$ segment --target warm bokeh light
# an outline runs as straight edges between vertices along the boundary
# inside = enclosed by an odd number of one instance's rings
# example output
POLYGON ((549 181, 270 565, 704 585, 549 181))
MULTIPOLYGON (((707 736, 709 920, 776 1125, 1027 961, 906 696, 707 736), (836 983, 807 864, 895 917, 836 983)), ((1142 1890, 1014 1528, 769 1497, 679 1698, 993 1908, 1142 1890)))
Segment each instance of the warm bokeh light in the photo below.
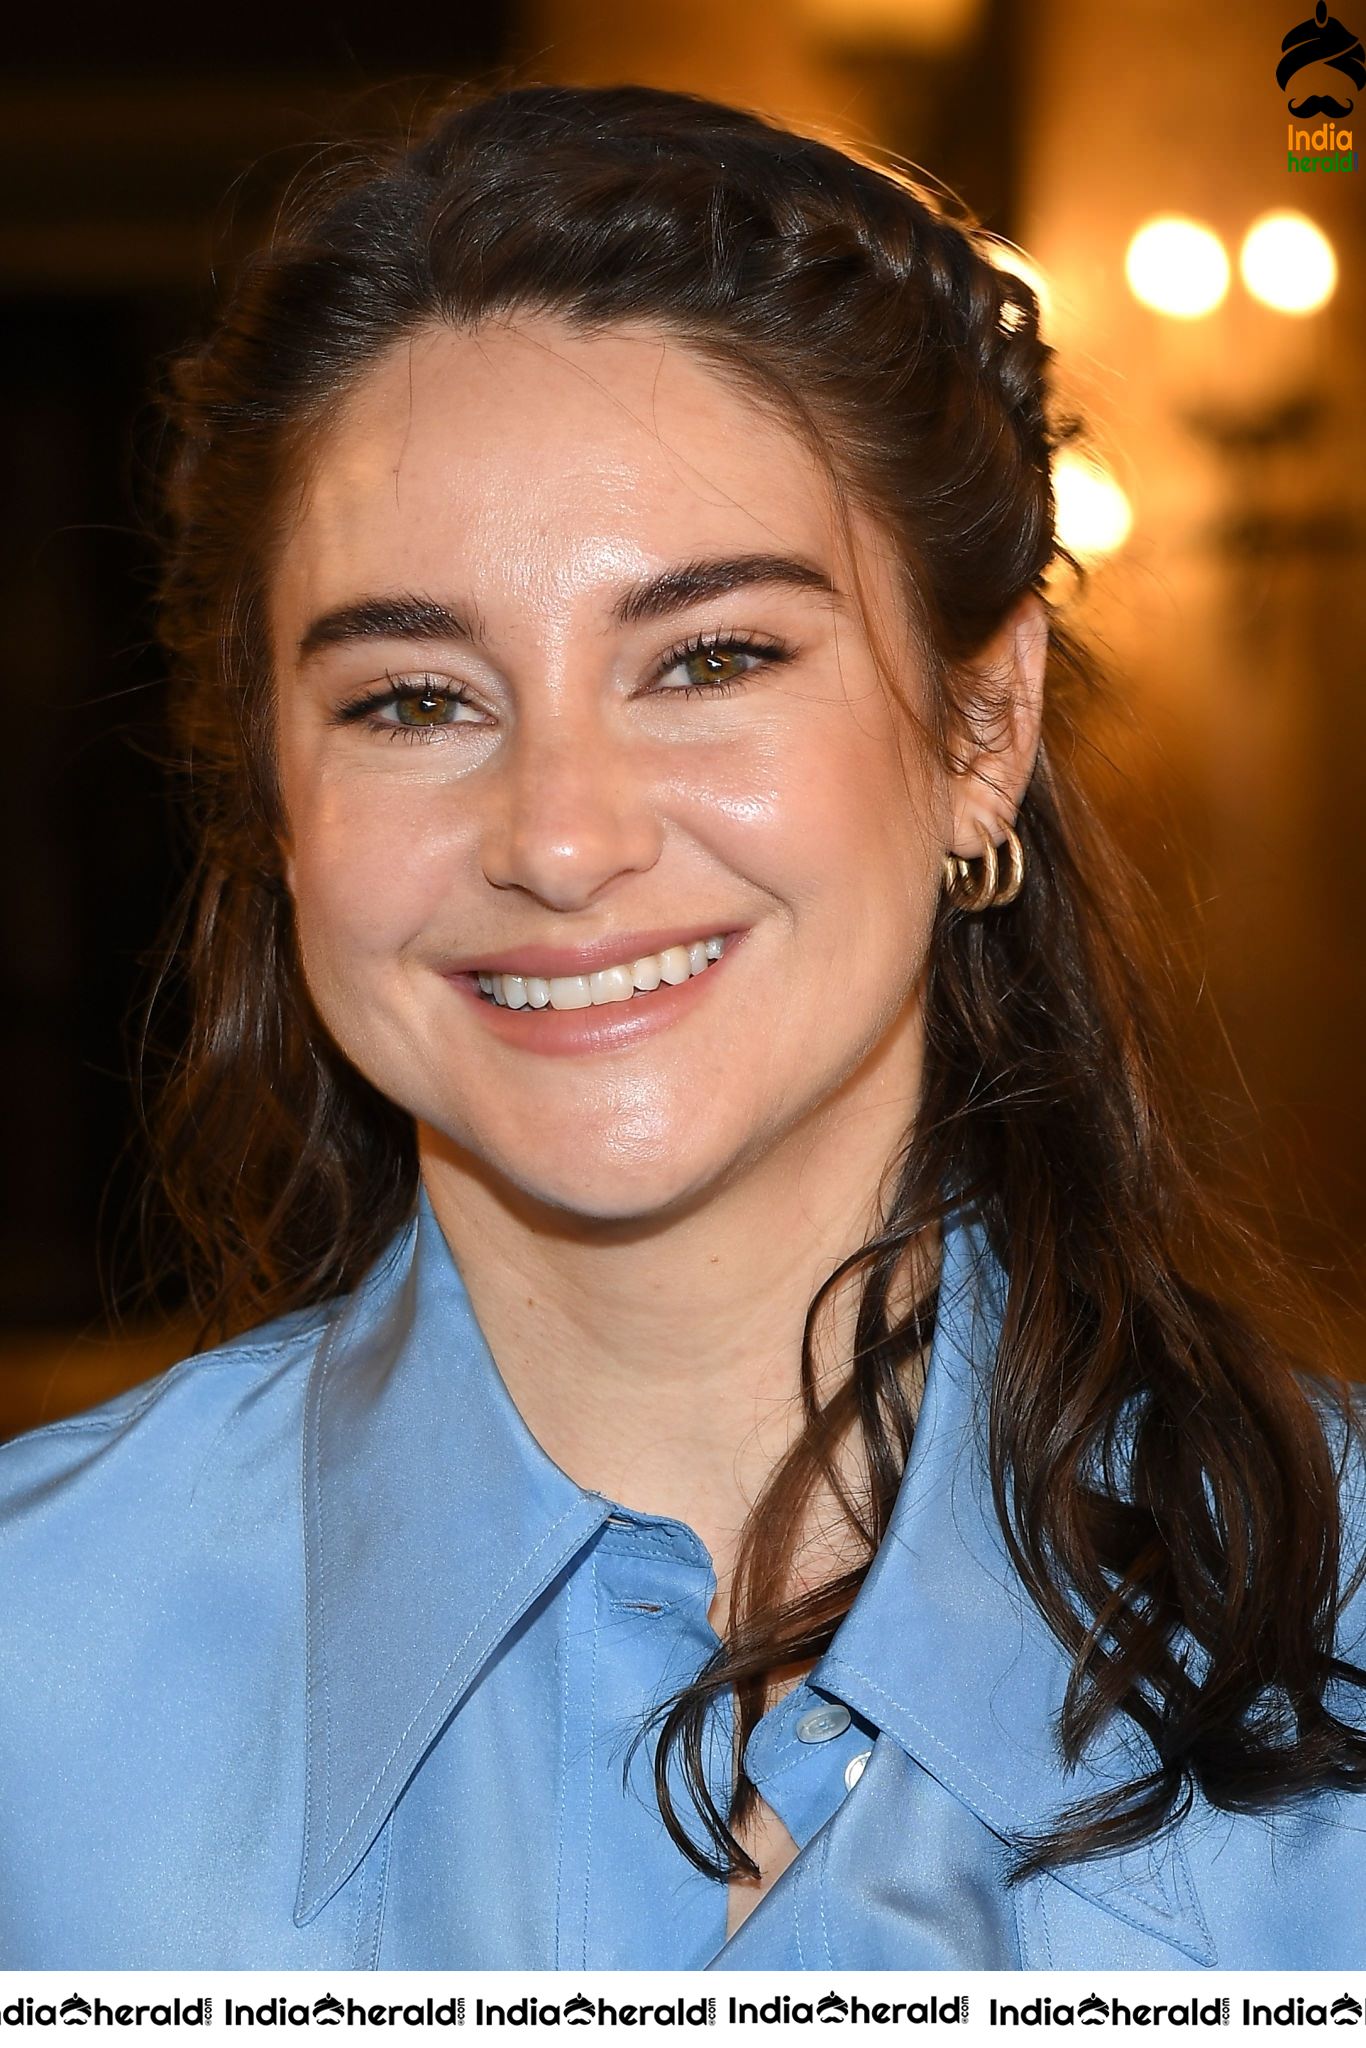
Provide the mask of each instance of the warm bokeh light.
POLYGON ((1289 208, 1266 212, 1253 222, 1242 242, 1238 267, 1247 291, 1267 305, 1286 314, 1301 315, 1317 311, 1333 296, 1339 270, 1332 244, 1320 228, 1306 216, 1289 208))
POLYGON ((1132 529, 1133 517, 1129 498, 1112 474, 1097 459, 1066 450, 1058 456, 1053 469, 1057 535, 1062 545, 1081 561, 1115 553, 1124 543, 1132 529))
POLYGON ((1230 281, 1230 263, 1222 242, 1212 229, 1180 215, 1158 215, 1143 224, 1129 241, 1124 270, 1131 290, 1141 302, 1164 315, 1184 319, 1198 319, 1211 313, 1224 300, 1230 281))
POLYGON ((1051 327, 1053 308, 1048 280, 1035 263, 1013 244, 995 239, 989 244, 987 253, 997 268, 1010 272, 1033 290, 1039 305, 1041 329, 1051 327))

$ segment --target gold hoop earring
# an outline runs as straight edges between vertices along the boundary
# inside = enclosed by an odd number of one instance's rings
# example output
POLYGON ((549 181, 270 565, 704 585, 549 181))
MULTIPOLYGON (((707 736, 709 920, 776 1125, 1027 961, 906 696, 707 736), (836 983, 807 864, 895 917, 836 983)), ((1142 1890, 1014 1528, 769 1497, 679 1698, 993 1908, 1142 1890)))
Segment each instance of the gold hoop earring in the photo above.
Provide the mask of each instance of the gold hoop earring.
POLYGON ((1010 825, 1001 825, 1007 848, 1007 871, 1003 883, 992 827, 984 821, 981 828, 983 836, 982 871, 970 894, 962 894, 962 886, 970 876, 970 863, 966 857, 945 853, 942 863, 945 893, 954 906, 973 913, 1006 906, 1018 897, 1024 874, 1024 851, 1019 837, 1010 825))
POLYGON ((993 907, 1002 908, 1013 902, 1019 894, 1023 882, 1025 867, 1024 850, 1019 837, 1011 825, 1002 825, 1007 845, 1008 860, 1006 881, 996 895, 993 907))

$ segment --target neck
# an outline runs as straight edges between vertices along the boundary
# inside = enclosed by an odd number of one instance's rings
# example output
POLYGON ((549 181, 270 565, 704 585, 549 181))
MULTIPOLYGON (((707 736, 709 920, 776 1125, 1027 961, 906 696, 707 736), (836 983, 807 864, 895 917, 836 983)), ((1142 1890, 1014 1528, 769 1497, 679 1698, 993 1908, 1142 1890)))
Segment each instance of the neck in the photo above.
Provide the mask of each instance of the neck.
MULTIPOLYGON (((541 1212, 427 1127, 419 1127, 420 1170, 433 1210, 459 1265, 479 1322, 514 1402, 539 1444, 577 1483, 628 1507, 685 1521, 706 1543, 717 1572, 716 1612, 725 1615, 738 1539, 753 1500, 804 1424, 800 1396, 803 1327, 820 1283, 877 1228, 879 1191, 888 1164, 903 1145, 913 1104, 883 1076, 882 1085, 851 1090, 785 1139, 762 1163, 673 1219, 608 1223, 541 1212)), ((861 1275, 838 1288, 816 1332, 815 1361, 823 1399, 846 1373, 861 1275)), ((828 1575, 830 1561, 802 1547, 809 1582, 828 1575)), ((919 1246, 914 1281, 923 1283, 929 1247, 919 1246)))

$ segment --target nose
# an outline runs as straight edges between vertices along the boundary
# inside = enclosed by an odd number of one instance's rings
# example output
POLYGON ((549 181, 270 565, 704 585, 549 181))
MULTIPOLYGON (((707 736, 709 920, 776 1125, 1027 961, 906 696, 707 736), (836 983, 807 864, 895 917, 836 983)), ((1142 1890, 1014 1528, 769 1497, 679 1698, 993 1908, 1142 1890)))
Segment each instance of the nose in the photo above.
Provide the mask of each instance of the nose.
POLYGON ((485 878, 496 888, 521 890, 552 909, 566 911, 589 906, 620 877, 648 871, 658 860, 662 844, 662 823, 642 765, 623 736, 612 736, 602 719, 559 711, 525 718, 500 752, 496 787, 482 833, 481 858, 485 878))

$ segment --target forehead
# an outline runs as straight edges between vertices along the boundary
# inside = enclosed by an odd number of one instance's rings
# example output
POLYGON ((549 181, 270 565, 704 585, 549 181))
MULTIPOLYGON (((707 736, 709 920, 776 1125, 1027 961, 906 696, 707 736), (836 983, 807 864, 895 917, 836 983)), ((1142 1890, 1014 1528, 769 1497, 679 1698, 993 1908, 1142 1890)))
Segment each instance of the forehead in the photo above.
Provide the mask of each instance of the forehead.
POLYGON ((801 552, 839 572, 848 555, 825 470, 794 428, 678 339, 643 325, 584 335, 552 316, 527 316, 466 331, 430 326, 397 344, 360 379, 316 444, 280 556, 272 606, 277 615, 347 600, 361 585, 449 590, 453 580, 489 606, 586 605, 634 575, 691 554, 750 549, 801 552))

